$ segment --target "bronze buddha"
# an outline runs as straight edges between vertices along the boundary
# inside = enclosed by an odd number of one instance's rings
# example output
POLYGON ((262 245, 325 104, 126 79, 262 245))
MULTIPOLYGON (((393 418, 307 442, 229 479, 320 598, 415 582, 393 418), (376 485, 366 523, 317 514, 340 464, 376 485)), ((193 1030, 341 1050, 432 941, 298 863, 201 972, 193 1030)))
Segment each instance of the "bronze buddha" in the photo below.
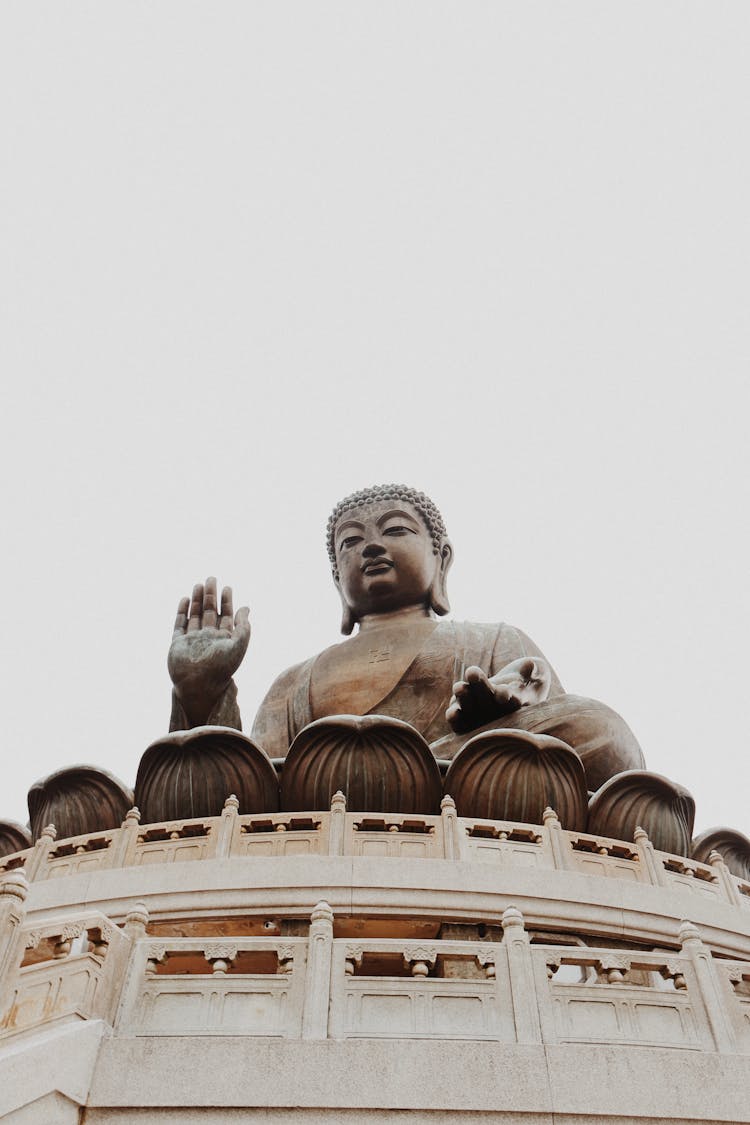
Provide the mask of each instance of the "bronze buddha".
MULTIPOLYGON (((342 631, 348 638, 282 673, 271 686, 256 716, 251 735, 271 757, 283 758, 297 733, 315 719, 340 714, 379 714, 407 721, 423 735, 439 759, 452 758, 471 734, 493 727, 553 735, 572 746, 583 760, 589 789, 596 789, 611 776, 627 769, 643 769, 645 759, 633 734, 619 715, 596 701, 566 694, 555 672, 539 649, 520 630, 505 624, 481 624, 438 620, 449 612, 446 579, 454 554, 438 509, 424 494, 400 485, 371 487, 338 503, 328 523, 328 551, 343 610, 342 631)), ((231 589, 225 587, 218 605, 215 579, 209 579, 179 604, 168 664, 174 686, 171 731, 211 723, 242 729, 232 677, 244 656, 250 636, 247 607, 233 614, 231 589)))

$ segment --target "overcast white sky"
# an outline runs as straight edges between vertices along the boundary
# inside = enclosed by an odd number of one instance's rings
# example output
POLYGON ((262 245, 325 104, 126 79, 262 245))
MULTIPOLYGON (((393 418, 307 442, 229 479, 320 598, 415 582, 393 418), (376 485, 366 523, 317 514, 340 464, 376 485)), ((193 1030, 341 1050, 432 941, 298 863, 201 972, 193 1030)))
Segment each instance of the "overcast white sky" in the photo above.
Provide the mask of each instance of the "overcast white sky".
POLYGON ((274 675, 338 638, 339 611, 322 538, 329 510, 341 495, 375 481, 405 481, 429 492, 442 509, 457 553, 449 587, 455 618, 517 623, 541 646, 569 690, 598 697, 621 711, 640 738, 650 767, 688 786, 697 800, 696 829, 724 823, 749 831, 748 356, 750 349, 750 7, 747 3, 621 2, 139 3, 5 3, 0 14, 1 143, 0 214, 3 517, 2 772, 0 815, 25 821, 28 786, 55 768, 78 762, 98 763, 132 784, 141 753, 168 725, 170 688, 165 661, 177 599, 210 572, 251 606, 254 639, 238 680, 246 728, 274 675))

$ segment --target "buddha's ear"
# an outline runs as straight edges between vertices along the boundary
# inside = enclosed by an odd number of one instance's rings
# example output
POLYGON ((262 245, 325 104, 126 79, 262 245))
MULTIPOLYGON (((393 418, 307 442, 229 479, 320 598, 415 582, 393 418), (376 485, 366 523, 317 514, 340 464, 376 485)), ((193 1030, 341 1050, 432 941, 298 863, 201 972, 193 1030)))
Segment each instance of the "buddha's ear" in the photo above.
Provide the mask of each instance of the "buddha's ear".
POLYGON ((429 593, 430 607, 436 615, 442 616, 451 611, 447 593, 447 575, 453 560, 453 549, 449 540, 444 539, 441 544, 438 556, 437 555, 435 573, 429 593))
POLYGON ((357 621, 353 610, 345 600, 338 576, 334 576, 334 582, 342 602, 342 616, 340 629, 341 633, 347 636, 351 634, 357 621))

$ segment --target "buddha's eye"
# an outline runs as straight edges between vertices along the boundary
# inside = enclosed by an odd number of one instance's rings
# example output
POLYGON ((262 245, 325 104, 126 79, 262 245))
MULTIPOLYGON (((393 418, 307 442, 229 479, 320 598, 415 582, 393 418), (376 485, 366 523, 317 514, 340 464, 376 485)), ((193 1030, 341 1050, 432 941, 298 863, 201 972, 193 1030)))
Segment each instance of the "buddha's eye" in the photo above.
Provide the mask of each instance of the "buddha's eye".
POLYGON ((409 533, 416 534, 416 532, 411 528, 404 525, 392 525, 392 526, 385 528, 383 532, 384 535, 403 535, 409 533))
POLYGON ((339 545, 339 549, 348 549, 354 546, 361 541, 361 536, 348 536, 341 540, 339 545))

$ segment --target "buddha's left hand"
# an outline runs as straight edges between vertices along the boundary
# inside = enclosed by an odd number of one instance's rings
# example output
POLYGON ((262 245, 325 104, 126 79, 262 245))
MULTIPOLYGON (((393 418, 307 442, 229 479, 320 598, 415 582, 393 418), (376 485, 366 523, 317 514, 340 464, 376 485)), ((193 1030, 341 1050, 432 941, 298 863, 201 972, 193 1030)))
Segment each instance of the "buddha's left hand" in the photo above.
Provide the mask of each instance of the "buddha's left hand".
POLYGON ((546 661, 540 658, 523 657, 509 664, 493 677, 489 677, 480 667, 472 666, 465 671, 465 679, 453 684, 453 693, 446 714, 446 720, 456 733, 467 732, 482 726, 523 706, 545 700, 549 693, 551 681, 551 670, 546 661))

